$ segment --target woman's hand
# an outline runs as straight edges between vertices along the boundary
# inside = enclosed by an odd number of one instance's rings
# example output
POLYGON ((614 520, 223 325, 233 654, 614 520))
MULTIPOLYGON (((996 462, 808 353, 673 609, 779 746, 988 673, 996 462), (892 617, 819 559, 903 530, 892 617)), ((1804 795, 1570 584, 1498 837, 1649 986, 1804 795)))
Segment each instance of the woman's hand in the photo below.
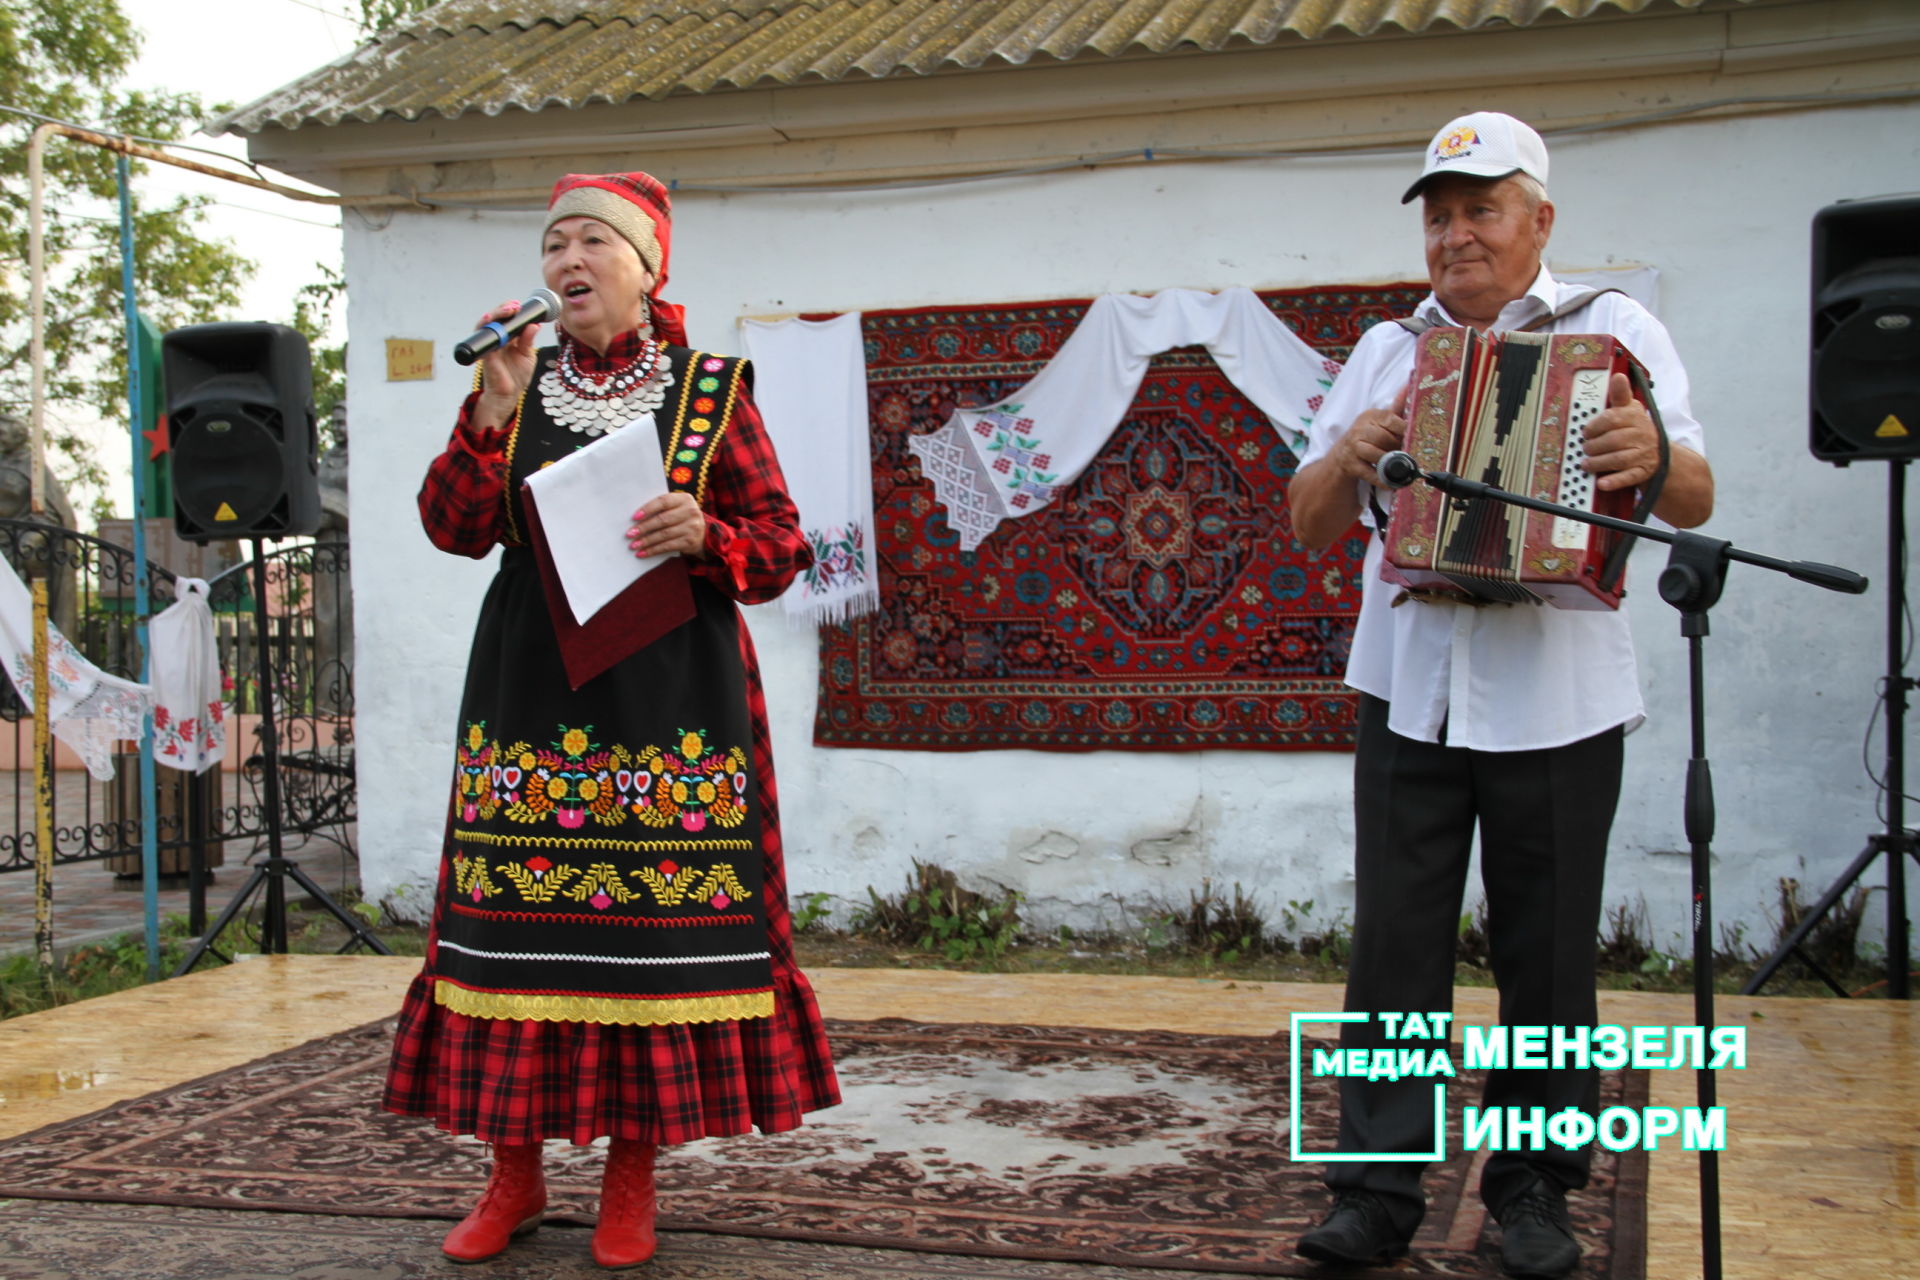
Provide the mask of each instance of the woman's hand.
MULTIPOLYGON (((483 357, 482 366, 484 371, 482 392, 476 404, 472 425, 481 429, 497 429, 505 426, 512 418, 531 381, 536 364, 535 339, 540 327, 536 323, 521 330, 509 341, 483 357)), ((480 324, 504 320, 516 314, 520 305, 518 301, 507 301, 480 318, 480 324)))
POLYGON ((632 524, 627 532, 630 549, 637 558, 676 554, 697 560, 706 558, 706 517, 690 494, 674 491, 653 499, 634 513, 632 524))

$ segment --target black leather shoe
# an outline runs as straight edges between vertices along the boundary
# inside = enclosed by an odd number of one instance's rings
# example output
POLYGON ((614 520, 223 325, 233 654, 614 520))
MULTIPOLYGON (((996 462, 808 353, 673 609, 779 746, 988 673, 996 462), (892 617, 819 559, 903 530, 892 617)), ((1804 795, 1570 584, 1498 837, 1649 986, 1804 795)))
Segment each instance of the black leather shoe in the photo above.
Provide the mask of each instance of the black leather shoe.
POLYGON ((1315 1261, 1340 1264, 1363 1264, 1400 1257, 1408 1252, 1409 1239, 1394 1227, 1386 1205, 1378 1195, 1363 1189, 1338 1193, 1334 1207, 1316 1228, 1304 1234, 1296 1243, 1296 1253, 1315 1261))
POLYGON ((1537 1178, 1528 1188, 1508 1199, 1495 1214, 1503 1227, 1502 1264, 1507 1273, 1522 1280, 1556 1280, 1574 1270, 1581 1252, 1573 1236, 1563 1193, 1537 1178))

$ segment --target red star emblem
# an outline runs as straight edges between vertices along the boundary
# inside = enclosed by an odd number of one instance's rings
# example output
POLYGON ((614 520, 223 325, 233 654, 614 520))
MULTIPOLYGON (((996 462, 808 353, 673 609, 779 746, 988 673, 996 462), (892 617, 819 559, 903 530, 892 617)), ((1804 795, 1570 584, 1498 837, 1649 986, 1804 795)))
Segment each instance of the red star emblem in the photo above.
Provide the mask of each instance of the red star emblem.
POLYGON ((142 431, 142 436, 149 442, 150 448, 148 461, 156 460, 171 450, 170 433, 167 421, 164 416, 158 419, 154 428, 142 431))

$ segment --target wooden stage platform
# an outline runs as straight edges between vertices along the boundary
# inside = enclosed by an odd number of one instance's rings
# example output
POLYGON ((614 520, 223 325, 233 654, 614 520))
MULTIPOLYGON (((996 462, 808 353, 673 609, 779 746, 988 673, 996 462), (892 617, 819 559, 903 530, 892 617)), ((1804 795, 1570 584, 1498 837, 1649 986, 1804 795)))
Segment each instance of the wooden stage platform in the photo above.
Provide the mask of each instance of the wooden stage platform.
MULTIPOLYGON (((1748 1027, 1749 1067, 1720 1073, 1720 1097, 1728 1112, 1728 1148, 1722 1157, 1725 1274, 1731 1280, 1863 1280, 1920 1273, 1920 1011, 1888 1002, 1722 997, 1719 1021, 1748 1027)), ((418 959, 300 956, 264 958, 0 1024, 0 1138, 260 1057, 394 1012, 418 959)), ((927 971, 817 970, 811 974, 827 1016, 1057 1024, 1255 1035, 1287 1026, 1288 1013, 1338 1008, 1338 987, 1077 975, 983 975, 927 971)), ((1648 1276, 1653 1280, 1688 1280, 1699 1275, 1697 1157, 1665 1143, 1651 1158, 1648 1276)), ((1602 992, 1602 1019, 1621 1025, 1683 1025, 1692 1022, 1689 997, 1602 992)), ((1652 1072, 1652 1105, 1682 1107, 1694 1102, 1691 1072, 1652 1072)), ((1455 995, 1462 1022, 1494 1022, 1493 993, 1465 988, 1455 995)))

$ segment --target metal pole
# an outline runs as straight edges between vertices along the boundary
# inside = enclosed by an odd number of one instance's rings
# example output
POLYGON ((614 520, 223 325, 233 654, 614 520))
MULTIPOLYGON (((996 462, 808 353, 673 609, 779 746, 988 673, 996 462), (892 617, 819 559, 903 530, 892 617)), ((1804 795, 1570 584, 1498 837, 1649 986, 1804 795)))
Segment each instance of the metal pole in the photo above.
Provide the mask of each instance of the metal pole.
MULTIPOLYGON (((115 156, 119 193, 123 304, 127 327, 129 424, 132 445, 133 527, 135 582, 135 634, 138 657, 136 678, 143 684, 151 681, 148 624, 151 609, 149 564, 145 540, 144 467, 141 415, 144 375, 137 309, 129 160, 124 152, 115 156)), ((144 715, 138 762, 140 807, 141 857, 148 982, 160 979, 157 842, 158 811, 153 746, 154 723, 151 709, 144 715)))
MULTIPOLYGON (((60 135, 118 153, 162 163, 305 202, 345 208, 430 208, 424 202, 412 196, 394 195, 343 196, 305 191, 179 157, 157 148, 139 144, 124 136, 99 132, 68 124, 46 123, 37 127, 34 134, 36 140, 45 135, 60 135)), ((475 193, 455 193, 464 197, 475 193)))
MULTIPOLYGON (((1690 844, 1693 897, 1693 923, 1695 1019, 1706 1037, 1715 1029, 1711 884, 1711 844, 1716 824, 1710 763, 1706 754, 1705 732, 1703 639, 1709 627, 1705 611, 1683 614, 1682 631, 1687 639, 1691 696, 1691 753, 1686 780, 1684 820, 1690 844)), ((1703 1148, 1699 1153, 1703 1280, 1721 1280, 1723 1264, 1718 1151, 1703 1148)), ((1703 1063, 1696 1073, 1697 1102, 1703 1116, 1717 1107, 1717 1082, 1714 1070, 1703 1063)))
POLYGON ((1913 846, 1904 822, 1904 726, 1910 686, 1905 673, 1904 629, 1906 532, 1904 523, 1906 459, 1895 459, 1889 467, 1889 569, 1887 619, 1886 736, 1886 776, 1884 782, 1887 811, 1887 911, 1886 946, 1888 998, 1902 1000, 1910 999, 1908 918, 1906 900, 1906 860, 1913 846))
POLYGON ((270 872, 266 884, 267 903, 262 931, 262 954, 285 954, 287 950, 287 929, 285 915, 284 857, 281 824, 281 795, 277 715, 274 703, 275 679, 271 653, 267 643, 269 619, 266 573, 261 538, 252 538, 254 609, 258 661, 260 730, 263 764, 263 791, 266 809, 270 872))
MULTIPOLYGON (((43 981, 51 989, 54 973, 52 918, 53 846, 47 637, 48 603, 45 567, 34 574, 28 557, 32 580, 33 626, 32 674, 35 828, 35 932, 36 954, 43 981)), ((45 301, 43 207, 44 185, 43 154, 45 140, 58 127, 43 125, 35 129, 29 141, 30 215, 29 261, 30 275, 30 516, 44 516, 44 305, 45 301)))

